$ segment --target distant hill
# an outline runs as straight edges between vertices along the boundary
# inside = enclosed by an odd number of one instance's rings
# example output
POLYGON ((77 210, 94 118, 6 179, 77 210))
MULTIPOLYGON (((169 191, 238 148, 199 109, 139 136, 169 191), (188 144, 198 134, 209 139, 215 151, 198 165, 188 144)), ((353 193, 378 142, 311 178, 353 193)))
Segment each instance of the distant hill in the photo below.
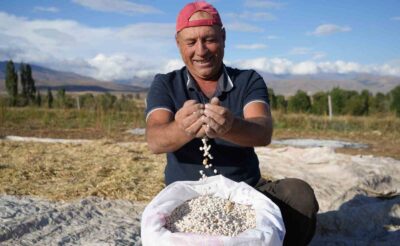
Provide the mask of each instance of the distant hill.
MULTIPOLYGON (((56 90, 61 88, 65 88, 68 92, 83 92, 87 91, 94 92, 123 92, 127 93, 131 92, 143 92, 147 90, 147 89, 139 86, 126 84, 122 84, 109 81, 100 81, 90 77, 80 75, 70 72, 65 72, 53 70, 45 67, 30 64, 32 68, 32 75, 35 80, 35 84, 38 89, 44 89, 51 88, 52 90, 56 90)), ((0 62, 0 92, 5 92, 5 85, 4 81, 5 77, 6 62, 0 62)), ((19 63, 15 63, 16 70, 18 70, 20 65, 19 63)))
MULTIPOLYGON (((297 90, 302 90, 310 94, 313 94, 319 91, 328 91, 335 87, 339 87, 343 89, 359 91, 366 89, 373 93, 381 92, 385 94, 400 84, 400 77, 390 76, 384 76, 369 74, 354 73, 344 74, 333 74, 323 73, 311 75, 293 75, 289 74, 283 75, 278 75, 267 73, 260 73, 264 79, 268 87, 273 89, 276 94, 285 95, 291 95, 295 94, 297 90)), ((120 81, 118 82, 136 85, 143 87, 149 87, 154 77, 153 75, 145 78, 135 78, 120 81)))
POLYGON ((290 95, 294 94, 298 90, 302 90, 308 93, 313 94, 319 91, 328 91, 335 87, 339 87, 343 89, 350 90, 361 91, 365 89, 373 93, 381 92, 386 93, 393 89, 395 87, 400 85, 400 77, 390 76, 383 76, 371 74, 352 73, 346 74, 329 74, 301 75, 276 75, 264 73, 261 74, 266 82, 268 87, 272 88, 276 94, 290 95))
MULTIPOLYGON (((276 75, 268 73, 260 73, 263 77, 268 87, 273 89, 275 94, 286 95, 291 95, 295 94, 297 90, 302 90, 310 94, 320 91, 328 91, 335 87, 339 87, 343 89, 361 91, 365 89, 373 93, 381 92, 385 94, 395 87, 400 85, 400 77, 390 76, 384 76, 369 74, 354 73, 344 74, 331 74, 323 73, 311 75, 276 75)), ((90 77, 79 75, 75 73, 58 71, 43 67, 31 64, 35 81, 38 88, 46 89, 49 88, 56 90, 60 88, 64 88, 68 91, 79 92, 87 91, 104 92, 145 92, 148 88, 153 80, 154 76, 149 76, 144 78, 134 77, 130 79, 104 82, 90 77)), ((4 79, 6 62, 0 62, 0 92, 5 91, 4 79)), ((15 68, 19 69, 19 63, 17 63, 15 68)))

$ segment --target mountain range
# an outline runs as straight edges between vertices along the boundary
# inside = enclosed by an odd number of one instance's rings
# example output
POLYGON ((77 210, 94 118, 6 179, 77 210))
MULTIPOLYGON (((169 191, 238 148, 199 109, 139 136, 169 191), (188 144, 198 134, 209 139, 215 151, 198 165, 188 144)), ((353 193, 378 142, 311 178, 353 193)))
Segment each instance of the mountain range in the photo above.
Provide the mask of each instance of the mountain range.
MULTIPOLYGON (((361 91, 365 89, 373 93, 381 92, 386 93, 395 87, 400 85, 400 77, 358 73, 338 74, 333 74, 324 73, 309 75, 278 75, 267 73, 260 73, 266 82, 268 87, 273 89, 275 94, 286 95, 293 95, 298 90, 302 90, 310 94, 320 91, 328 91, 335 87, 339 87, 343 89, 350 90, 361 91)), ((89 77, 70 72, 58 71, 41 66, 31 64, 33 76, 35 80, 37 88, 42 89, 51 88, 53 91, 65 87, 66 91, 75 92, 83 92, 87 91, 96 92, 119 92, 130 93, 145 92, 150 85, 154 76, 144 77, 145 78, 134 77, 128 80, 106 81, 102 81, 89 77)), ((4 84, 5 74, 6 62, 0 62, 0 92, 5 92, 5 82, 4 84)), ((17 62, 14 67, 19 68, 19 64, 17 62)))
MULTIPOLYGON (((35 81, 35 85, 40 91, 49 88, 53 90, 57 90, 63 88, 67 91, 72 92, 115 92, 134 93, 146 91, 148 89, 135 85, 118 83, 111 81, 102 81, 86 76, 84 76, 71 72, 58 71, 44 67, 30 64, 32 69, 32 75, 35 81)), ((0 92, 5 92, 5 71, 7 62, 0 62, 0 92)), ((13 63, 17 71, 20 65, 19 63, 13 63)))

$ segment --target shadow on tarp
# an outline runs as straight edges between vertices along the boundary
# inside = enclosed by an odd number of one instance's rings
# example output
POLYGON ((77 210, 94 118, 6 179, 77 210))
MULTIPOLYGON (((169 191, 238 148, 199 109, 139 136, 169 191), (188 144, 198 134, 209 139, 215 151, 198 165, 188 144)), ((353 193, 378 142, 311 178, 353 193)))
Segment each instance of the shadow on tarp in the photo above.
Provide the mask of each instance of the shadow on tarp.
POLYGON ((318 214, 317 219, 317 231, 310 245, 399 245, 400 239, 400 195, 382 198, 373 197, 357 194, 350 200, 342 204, 338 210, 318 214))

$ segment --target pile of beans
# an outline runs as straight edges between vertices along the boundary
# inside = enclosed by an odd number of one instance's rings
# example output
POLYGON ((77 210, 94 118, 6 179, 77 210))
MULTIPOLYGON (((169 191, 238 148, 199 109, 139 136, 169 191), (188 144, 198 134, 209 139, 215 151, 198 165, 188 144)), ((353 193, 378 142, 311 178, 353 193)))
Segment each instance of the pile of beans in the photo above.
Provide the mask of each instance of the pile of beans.
POLYGON ((250 206, 234 203, 228 200, 207 195, 208 196, 200 196, 194 199, 185 202, 174 210, 170 216, 166 218, 166 222, 165 227, 172 232, 179 232, 204 234, 216 236, 235 236, 244 231, 256 227, 256 223, 255 210, 250 206))

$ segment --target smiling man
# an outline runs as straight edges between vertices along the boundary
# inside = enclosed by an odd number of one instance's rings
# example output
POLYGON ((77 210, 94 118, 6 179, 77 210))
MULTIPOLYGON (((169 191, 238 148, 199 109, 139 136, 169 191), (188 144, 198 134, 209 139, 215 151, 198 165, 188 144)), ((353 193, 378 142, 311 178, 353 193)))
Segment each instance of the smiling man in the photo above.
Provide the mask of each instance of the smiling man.
POLYGON ((223 62, 226 34, 217 10, 207 2, 194 2, 186 5, 179 13, 176 25, 176 42, 185 65, 182 69, 163 74, 156 75, 147 97, 146 122, 146 138, 150 149, 155 153, 167 153, 167 164, 165 170, 165 181, 167 185, 175 181, 186 180, 200 180, 202 172, 209 176, 214 175, 211 170, 203 169, 203 156, 199 149, 203 145, 201 139, 207 136, 213 157, 212 164, 222 175, 238 182, 243 181, 258 189, 271 199, 280 207, 286 227, 285 245, 306 245, 312 238, 315 228, 318 205, 312 189, 307 183, 298 179, 285 179, 272 182, 267 182, 261 178, 258 159, 254 150, 254 146, 265 146, 270 143, 272 134, 272 117, 270 111, 267 88, 263 78, 253 70, 239 70, 225 66, 223 62))

